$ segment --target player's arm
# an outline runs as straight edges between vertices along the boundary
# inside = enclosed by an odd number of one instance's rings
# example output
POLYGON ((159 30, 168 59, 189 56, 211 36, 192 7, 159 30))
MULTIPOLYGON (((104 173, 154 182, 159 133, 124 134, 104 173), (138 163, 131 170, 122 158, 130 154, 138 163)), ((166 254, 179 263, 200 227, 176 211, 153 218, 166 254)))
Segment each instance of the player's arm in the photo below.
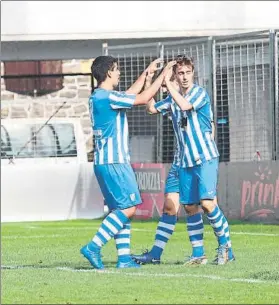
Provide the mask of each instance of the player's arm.
POLYGON ((214 140, 215 138, 215 126, 214 121, 211 121, 212 132, 212 136, 214 140))
POLYGON ((134 105, 146 105, 155 95, 161 86, 164 79, 166 75, 172 68, 176 63, 176 61, 170 61, 163 70, 162 72, 157 78, 151 85, 150 87, 145 90, 141 93, 136 95, 136 97, 134 105))
POLYGON ((136 105, 146 105, 150 99, 154 96, 159 89, 161 85, 168 70, 172 68, 172 66, 176 63, 174 62, 176 61, 168 63, 168 64, 164 69, 163 71, 157 78, 152 85, 141 93, 139 94, 129 94, 126 92, 122 92, 112 91, 109 95, 110 104, 111 108, 116 110, 119 109, 129 109, 136 105))
POLYGON ((154 114, 161 113, 164 115, 169 112, 172 101, 172 99, 170 95, 169 94, 166 98, 160 101, 156 102, 155 101, 154 99, 148 102, 147 107, 147 112, 150 114, 154 114))
MULTIPOLYGON (((163 100, 156 103, 157 102, 153 99, 152 99, 148 102, 146 107, 147 113, 151 114, 155 114, 162 113, 164 116, 169 111, 172 101, 172 99, 170 95, 168 95, 167 98, 163 99, 163 100)), ((147 81, 148 88, 150 86, 147 81)), ((151 85, 151 82, 150 83, 151 85)))
POLYGON ((156 102, 155 101, 153 97, 147 104, 146 106, 146 110, 148 114, 158 114, 159 112, 155 107, 156 102))
POLYGON ((167 76, 166 74, 165 82, 169 92, 171 95, 173 99, 183 112, 184 111, 193 109, 196 111, 206 104, 207 102, 207 95, 205 90, 201 88, 196 89, 196 91, 194 88, 194 91, 188 99, 184 97, 179 93, 171 82, 170 79, 171 75, 170 72, 167 76))
POLYGON ((190 110, 194 107, 193 106, 189 101, 188 99, 184 97, 178 92, 170 81, 169 79, 165 79, 165 82, 168 90, 176 104, 179 106, 182 111, 189 110, 190 110))
POLYGON ((215 124, 213 116, 213 113, 210 106, 210 118, 212 130, 212 136, 214 140, 215 138, 215 124))
MULTIPOLYGON (((148 114, 155 114, 159 113, 154 106, 156 102, 154 98, 153 98, 147 103, 146 108, 146 110, 148 114)), ((154 73, 148 73, 148 75, 147 75, 144 87, 144 90, 148 89, 151 86, 153 77, 154 77, 154 73)))
POLYGON ((159 58, 150 63, 150 65, 144 71, 131 87, 127 90, 126 91, 127 94, 138 94, 142 89, 148 77, 156 72, 159 68, 159 65, 164 62, 163 61, 163 60, 159 58))

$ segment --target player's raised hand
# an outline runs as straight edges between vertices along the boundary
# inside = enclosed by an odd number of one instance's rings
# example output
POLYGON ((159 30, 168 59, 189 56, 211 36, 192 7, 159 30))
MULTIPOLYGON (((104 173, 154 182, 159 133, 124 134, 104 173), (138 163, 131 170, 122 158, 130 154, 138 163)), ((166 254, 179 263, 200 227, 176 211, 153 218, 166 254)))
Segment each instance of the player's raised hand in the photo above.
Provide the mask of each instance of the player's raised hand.
POLYGON ((168 62, 163 71, 164 78, 166 79, 166 77, 171 77, 173 72, 173 68, 172 70, 173 66, 177 63, 176 62, 175 60, 168 62))
POLYGON ((164 77, 164 80, 165 82, 170 81, 173 75, 173 69, 169 69, 166 73, 164 77))
POLYGON ((158 58, 156 59, 150 63, 149 67, 148 65, 147 71, 148 75, 149 75, 153 76, 156 71, 161 68, 161 64, 162 65, 164 61, 162 58, 158 58))

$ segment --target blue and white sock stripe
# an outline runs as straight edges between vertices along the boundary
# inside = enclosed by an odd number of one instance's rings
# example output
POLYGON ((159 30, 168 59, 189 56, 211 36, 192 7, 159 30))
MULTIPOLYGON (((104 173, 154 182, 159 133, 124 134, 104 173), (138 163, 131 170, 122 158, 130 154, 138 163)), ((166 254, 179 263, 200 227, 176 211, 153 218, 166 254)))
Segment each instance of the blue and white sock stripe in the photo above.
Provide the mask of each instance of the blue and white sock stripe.
POLYGON ((158 226, 156 232, 155 241, 154 245, 160 248, 164 249, 165 246, 172 234, 175 227, 175 225, 165 223, 161 221, 158 224, 158 226))
POLYGON ((128 235, 126 235, 119 237, 115 238, 116 245, 120 245, 118 246, 121 248, 120 244, 121 245, 125 244, 123 245, 125 245, 130 243, 130 239, 128 235))
POLYGON ((156 236, 156 240, 155 238, 154 246, 158 247, 159 248, 164 249, 166 244, 168 240, 166 241, 159 240, 157 234, 156 236))
POLYGON ((107 220, 108 220, 114 224, 114 225, 119 227, 120 229, 123 228, 124 224, 123 226, 123 221, 121 221, 119 217, 114 213, 110 213, 107 218, 107 220))
POLYGON ((189 230, 189 226, 188 229, 189 237, 201 235, 204 233, 204 229, 203 228, 196 230, 189 230))
POLYGON ((216 221, 209 219, 209 220, 214 228, 214 232, 219 236, 224 234, 224 230, 223 226, 222 215, 220 215, 216 221))
POLYGON ((129 223, 124 225, 123 229, 118 232, 114 237, 115 238, 116 246, 118 254, 119 257, 127 255, 130 255, 130 238, 131 224, 129 223))
POLYGON ((170 238, 171 234, 171 233, 161 230, 157 229, 156 232, 156 238, 158 237, 159 239, 163 241, 166 241, 170 238))
POLYGON ((220 246, 227 245, 227 239, 225 235, 224 227, 223 223, 224 219, 224 215, 223 213, 217 205, 214 210, 212 212, 207 214, 207 219, 208 217, 209 222, 213 229, 218 241, 219 245, 220 246))
POLYGON ((204 227, 203 221, 202 219, 196 222, 191 223, 189 220, 187 223, 187 230, 189 235, 190 241, 203 239, 204 227))
POLYGON ((105 219, 103 222, 101 227, 105 229, 106 229, 107 232, 112 233, 113 233, 114 236, 120 229, 122 229, 123 226, 121 226, 116 222, 112 219, 111 218, 109 219, 105 219))
POLYGON ((101 225, 101 226, 96 234, 93 239, 93 242, 100 247, 104 245, 106 243, 123 228, 124 224, 124 223, 128 221, 128 219, 120 210, 116 210, 116 211, 110 213, 103 221, 101 225))
POLYGON ((174 230, 175 226, 174 224, 170 224, 160 221, 158 224, 158 228, 166 230, 166 232, 170 231, 172 232, 174 230))
POLYGON ((223 219, 224 217, 223 213, 219 208, 217 205, 214 210, 210 213, 207 214, 208 219, 210 223, 214 230, 214 232, 217 238, 219 245, 227 245, 227 239, 225 235, 223 223, 223 219))
POLYGON ((225 217, 223 217, 223 227, 225 234, 225 235, 227 239, 227 242, 229 249, 232 245, 230 237, 229 228, 228 223, 225 217))
POLYGON ((93 241, 93 244, 94 242, 97 246, 101 247, 110 239, 108 239, 105 237, 104 236, 101 232, 100 234, 100 228, 99 230, 94 237, 92 241, 93 241))
POLYGON ((173 232, 175 226, 171 224, 168 224, 163 222, 159 222, 156 232, 156 237, 158 236, 160 240, 165 241, 167 241, 169 239, 173 232))
POLYGON ((124 224, 123 228, 114 236, 115 240, 116 240, 116 244, 125 243, 127 240, 128 239, 130 238, 131 224, 124 224), (125 239, 125 242, 124 241, 125 239))
POLYGON ((191 240, 190 238, 190 241, 192 245, 193 248, 200 247, 202 247, 204 245, 203 236, 202 234, 202 236, 197 239, 198 240, 191 240))
POLYGON ((199 227, 196 228, 196 226, 203 226, 203 220, 201 219, 196 222, 188 222, 187 225, 190 226, 191 226, 191 230, 193 226, 194 229, 196 229, 199 227))
POLYGON ((197 214, 189 216, 186 217, 187 223, 187 229, 189 237, 192 247, 192 256, 200 256, 204 255, 204 250, 203 246, 204 244, 203 239, 204 227, 203 220, 201 214, 202 213, 197 213, 197 214))
POLYGON ((125 255, 130 254, 130 238, 122 238, 114 240, 116 241, 116 245, 118 253, 118 255, 125 255))
POLYGON ((192 246, 199 246, 203 245, 203 242, 204 226, 202 219, 201 221, 197 223, 199 224, 193 225, 190 223, 187 224, 187 229, 190 241, 191 242, 195 244, 195 245, 192 246))

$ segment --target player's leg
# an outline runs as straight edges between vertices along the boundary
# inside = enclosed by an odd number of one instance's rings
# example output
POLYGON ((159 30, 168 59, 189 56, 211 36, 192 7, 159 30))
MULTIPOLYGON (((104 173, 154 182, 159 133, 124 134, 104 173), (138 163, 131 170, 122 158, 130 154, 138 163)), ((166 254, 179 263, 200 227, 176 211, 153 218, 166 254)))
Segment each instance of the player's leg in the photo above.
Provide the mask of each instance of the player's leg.
MULTIPOLYGON (((124 164, 110 164, 106 165, 98 165, 94 167, 96 177, 106 202, 110 211, 109 213, 103 221, 99 229, 91 241, 81 249, 81 252, 96 269, 103 269, 104 267, 101 258, 100 252, 102 247, 113 237, 126 226, 125 225, 130 223, 130 219, 135 213, 137 205, 141 203, 140 197, 133 170, 130 165, 124 164)), ((126 251, 121 250, 123 261, 129 261, 131 266, 138 266, 131 260, 125 260, 128 256, 130 259, 130 241, 125 244, 126 251)))
MULTIPOLYGON (((122 189, 122 196, 123 200, 120 200, 121 204, 118 205, 121 210, 126 214, 127 217, 132 218, 135 214, 137 205, 141 203, 141 199, 138 186, 135 175, 134 171, 130 165, 126 165, 120 167, 124 170, 122 170, 122 183, 124 186, 122 189), (131 208, 126 208, 132 206, 131 208), (129 212, 129 214, 125 213, 129 212), (131 211, 132 208, 134 209, 131 211)), ((116 245, 118 256, 117 268, 136 268, 140 266, 132 259, 130 246, 131 240, 131 223, 129 220, 118 233, 114 237, 116 245)))
POLYGON ((133 258, 138 262, 144 264, 152 263, 153 264, 159 264, 160 262, 161 256, 168 241, 173 233, 177 219, 177 214, 179 207, 179 187, 178 174, 179 167, 173 164, 170 170, 166 181, 165 188, 165 198, 164 202, 163 213, 159 221, 156 232, 154 244, 150 252, 148 251, 140 255, 133 255, 133 258))
POLYGON ((151 256, 156 260, 160 260, 162 254, 168 241, 173 233, 177 219, 177 215, 179 208, 179 167, 173 164, 170 170, 166 181, 165 188, 165 199, 164 203, 163 212, 158 224, 155 237, 155 241, 153 247, 150 252, 151 256))
MULTIPOLYGON (((227 237, 228 254, 228 259, 231 263, 231 261, 235 261, 235 257, 232 248, 232 243, 231 241, 229 227, 228 222, 223 212, 223 217, 222 219, 225 233, 226 239, 227 237)), ((214 204, 218 205, 217 201, 217 197, 215 196, 214 200, 214 204)), ((218 239, 216 235, 217 240, 218 242, 218 239)), ((217 260, 217 255, 216 258, 217 260)))
POLYGON ((207 259, 204 252, 204 241, 203 237, 204 231, 204 227, 203 220, 199 205, 199 201, 197 189, 197 178, 195 175, 195 168, 181 168, 180 171, 179 182, 180 180, 180 201, 183 205, 186 213, 187 229, 189 237, 190 242, 192 246, 192 253, 186 261, 185 263, 186 265, 205 264, 207 263, 207 259))
POLYGON ((218 166, 218 157, 202 164, 199 168, 198 176, 199 178, 199 194, 201 202, 202 207, 207 216, 209 222, 213 229, 218 241, 217 256, 216 260, 214 262, 218 264, 225 264, 228 260, 228 251, 227 240, 224 227, 223 220, 224 215, 217 204, 214 200, 217 190, 218 166))

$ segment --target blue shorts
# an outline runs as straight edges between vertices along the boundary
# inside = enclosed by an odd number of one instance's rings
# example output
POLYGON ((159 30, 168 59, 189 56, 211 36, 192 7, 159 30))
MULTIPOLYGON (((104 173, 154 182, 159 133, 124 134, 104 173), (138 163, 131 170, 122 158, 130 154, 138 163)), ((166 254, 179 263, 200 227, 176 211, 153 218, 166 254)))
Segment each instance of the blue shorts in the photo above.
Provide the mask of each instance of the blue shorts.
POLYGON ((137 205, 142 203, 138 186, 136 179, 135 174, 130 164, 122 163, 117 164, 112 164, 94 165, 94 170, 96 177, 104 198, 109 210, 120 209, 126 209, 137 205))
POLYGON ((178 166, 173 163, 169 171, 165 185, 165 194, 170 193, 179 193, 179 166, 178 166))
POLYGON ((199 204, 201 200, 206 199, 213 200, 216 195, 217 190, 218 168, 219 162, 219 158, 215 158, 193 167, 184 168, 180 168, 179 174, 180 190, 180 202, 185 205, 190 204, 199 204))

